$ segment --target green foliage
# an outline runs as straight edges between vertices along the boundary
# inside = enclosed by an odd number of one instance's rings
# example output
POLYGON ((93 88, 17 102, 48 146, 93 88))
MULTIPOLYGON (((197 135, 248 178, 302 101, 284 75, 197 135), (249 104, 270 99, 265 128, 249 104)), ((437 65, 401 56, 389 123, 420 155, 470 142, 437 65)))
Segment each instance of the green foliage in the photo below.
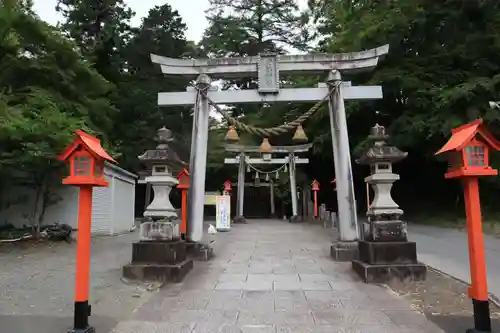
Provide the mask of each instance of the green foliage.
POLYGON ((83 55, 92 63, 99 73, 112 82, 118 80, 121 72, 124 68, 123 56, 122 55, 132 32, 129 22, 134 14, 125 4, 123 0, 113 0, 109 1, 93 0, 59 0, 56 8, 63 16, 65 20, 61 27, 68 37, 72 38, 79 47, 83 55))
POLYGON ((294 47, 300 49, 306 48, 308 39, 307 30, 304 29, 304 24, 308 22, 308 16, 300 12, 296 0, 210 0, 210 7, 207 11, 207 17, 209 21, 209 26, 206 30, 200 46, 208 53, 214 56, 233 56, 256 55, 260 52, 283 52, 285 47, 294 47))
POLYGON ((56 156, 73 138, 75 129, 81 128, 98 133, 110 127, 106 116, 113 113, 114 109, 105 96, 109 90, 109 83, 93 70, 75 49, 74 44, 62 36, 54 28, 39 20, 30 10, 29 3, 10 1, 0 8, 0 116, 0 183, 4 189, 8 186, 22 185, 32 187, 36 194, 36 200, 29 217, 33 226, 41 223, 48 203, 52 201, 51 196, 54 186, 60 183, 60 174, 62 163, 56 160, 56 156))
MULTIPOLYGON (((352 148, 359 153, 370 128, 376 121, 388 127, 394 144, 410 153, 410 157, 401 167, 402 183, 411 204, 421 207, 436 199, 444 206, 455 207, 455 199, 461 192, 443 178, 443 164, 436 161, 433 155, 449 136, 452 128, 482 116, 497 138, 500 134, 498 111, 488 108, 488 101, 498 99, 500 66, 498 59, 500 52, 500 4, 496 1, 443 1, 417 0, 378 1, 374 0, 354 1, 341 0, 329 1, 310 1, 311 16, 315 18, 321 38, 319 52, 349 52, 372 48, 385 44, 391 45, 389 54, 372 73, 344 78, 360 84, 379 84, 383 85, 384 99, 374 102, 348 103, 349 129, 352 148), (428 183, 433 183, 433 191, 429 192, 428 183)), ((323 151, 328 150, 328 130, 325 116, 312 130, 319 134, 317 141, 323 151)), ((487 181, 498 181, 492 178, 487 181)))
MULTIPOLYGON (((452 128, 479 117, 483 117, 495 136, 500 137, 500 115, 488 107, 488 100, 500 100, 500 2, 491 0, 472 1, 434 0, 309 0, 308 12, 300 12, 294 0, 211 0, 207 15, 210 22, 199 45, 185 39, 186 26, 179 14, 167 4, 152 8, 139 27, 131 27, 130 20, 134 14, 123 0, 58 0, 58 8, 65 21, 56 29, 33 15, 30 0, 1 0, 0 16, 0 168, 0 184, 4 187, 17 183, 28 184, 38 192, 40 201, 32 215, 34 225, 42 219, 45 205, 50 202, 51 184, 56 184, 62 164, 55 161, 55 155, 72 139, 74 129, 83 128, 100 137, 122 166, 133 171, 140 170, 136 156, 155 144, 154 137, 158 128, 164 125, 173 131, 178 140, 181 158, 188 160, 191 134, 192 109, 185 107, 157 108, 157 93, 161 91, 183 91, 189 82, 182 78, 165 78, 149 58, 152 53, 174 58, 237 56, 254 56, 261 52, 287 52, 290 48, 308 50, 312 39, 318 42, 315 51, 332 53, 359 51, 389 43, 390 51, 373 72, 344 76, 356 85, 379 84, 383 86, 384 98, 378 101, 348 101, 347 106, 350 142, 354 157, 366 148, 366 137, 375 122, 387 126, 393 143, 410 154, 399 170, 403 178, 394 189, 403 207, 431 207, 433 201, 456 209, 461 190, 443 179, 443 165, 435 160, 433 153, 443 144, 452 128), (428 183, 434 184, 429 194, 428 183)), ((326 107, 306 122, 304 128, 315 147, 309 157, 311 164, 301 172, 298 183, 309 183, 313 177, 324 183, 334 177, 329 121, 326 107)), ((294 119, 313 105, 301 104, 225 106, 229 112, 246 123, 261 127, 272 127, 294 119)), ((223 165, 225 154, 222 144, 227 130, 226 124, 212 119, 207 162, 207 188, 217 187, 230 175, 236 175, 236 167, 223 165)), ((324 77, 282 77, 283 86, 312 87, 324 77)), ((496 208, 494 197, 487 194, 498 190, 498 178, 492 177, 484 182, 484 206, 496 208)), ((224 81, 224 88, 254 89, 258 83, 254 78, 224 81)), ((353 165, 359 199, 364 193, 363 178, 367 172, 364 168, 353 165)), ((287 178, 282 174, 277 190, 284 200, 289 196, 287 178)), ((270 140, 273 145, 290 144, 293 132, 270 140)), ((260 144, 261 139, 239 132, 243 144, 260 144)), ((499 165, 500 157, 494 155, 491 163, 499 165)), ((334 201, 333 194, 325 199, 334 201)))

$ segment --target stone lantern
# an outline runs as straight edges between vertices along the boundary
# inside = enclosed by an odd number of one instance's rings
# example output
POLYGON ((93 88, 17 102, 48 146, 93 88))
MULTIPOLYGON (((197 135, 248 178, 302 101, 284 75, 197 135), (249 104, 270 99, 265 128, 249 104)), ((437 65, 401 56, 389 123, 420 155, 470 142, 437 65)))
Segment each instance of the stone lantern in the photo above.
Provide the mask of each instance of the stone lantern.
POLYGON ((370 165, 370 176, 366 177, 364 181, 372 186, 375 194, 367 212, 368 221, 365 225, 364 230, 364 239, 369 240, 395 240, 406 241, 406 223, 400 220, 403 212, 391 196, 391 190, 393 183, 400 179, 399 175, 392 172, 392 164, 400 161, 406 157, 408 153, 400 151, 397 147, 386 145, 386 141, 388 137, 383 126, 376 124, 372 129, 368 139, 373 142, 373 146, 366 151, 356 163, 370 165))
POLYGON ((365 282, 371 282, 384 283, 394 278, 418 280, 423 280, 426 276, 426 266, 417 261, 416 243, 407 241, 407 224, 401 220, 403 212, 391 196, 391 190, 393 183, 400 179, 399 175, 392 172, 392 164, 402 160, 408 155, 395 147, 385 144, 388 137, 383 126, 376 124, 372 129, 368 139, 374 143, 360 158, 357 163, 370 166, 371 175, 364 179, 374 190, 374 198, 367 211, 368 222, 364 224, 363 233, 363 240, 358 243, 359 259, 352 262, 353 269, 360 275, 365 282))
POLYGON ((171 131, 164 127, 157 131, 157 140, 159 144, 156 148, 145 151, 145 152, 137 158, 151 170, 151 175, 144 178, 147 184, 151 184, 154 192, 153 201, 147 207, 144 213, 144 217, 150 217, 154 219, 165 219, 163 218, 173 219, 178 218, 177 210, 171 204, 169 196, 172 188, 178 184, 178 179, 172 175, 172 171, 182 169, 182 162, 175 151, 168 145, 173 139, 171 131))
POLYGON ((151 175, 144 178, 145 182, 153 187, 154 195, 153 201, 147 207, 143 216, 149 219, 141 224, 140 235, 140 241, 133 243, 131 263, 123 266, 123 275, 125 279, 140 281, 181 282, 185 276, 193 267, 193 261, 187 257, 187 243, 181 239, 180 228, 180 220, 176 209, 172 206, 169 197, 172 187, 178 184, 179 180, 171 174, 181 169, 186 165, 168 143, 173 141, 171 131, 164 127, 157 131, 158 146, 154 149, 148 150, 138 157, 151 171, 151 175))

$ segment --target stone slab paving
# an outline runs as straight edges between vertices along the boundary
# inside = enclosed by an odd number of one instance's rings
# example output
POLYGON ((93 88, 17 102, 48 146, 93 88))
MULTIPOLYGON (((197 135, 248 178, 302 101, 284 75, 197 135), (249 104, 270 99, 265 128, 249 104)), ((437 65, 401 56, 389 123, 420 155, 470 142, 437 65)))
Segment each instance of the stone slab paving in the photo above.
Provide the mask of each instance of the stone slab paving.
MULTIPOLYGON (((3 246, 0 250, 0 333, 23 333, 27 332, 50 333, 65 332, 72 327, 74 306, 75 256, 76 242, 71 244, 57 243, 38 245, 24 249, 16 248, 9 251, 3 246)), ((121 267, 131 260, 132 244, 139 236, 138 231, 117 236, 93 238, 92 243, 90 302, 92 306, 92 315, 89 320, 99 333, 110 331, 118 322, 129 318, 135 309, 151 297, 153 293, 147 291, 148 285, 125 284, 121 282, 121 267)))
POLYGON ((120 322, 113 331, 123 333, 148 333, 179 332, 207 333, 211 332, 294 333, 304 332, 319 333, 436 333, 443 332, 403 300, 382 287, 364 284, 351 273, 351 263, 334 263, 329 256, 331 237, 328 231, 318 226, 307 224, 293 224, 276 220, 250 220, 248 225, 233 225, 232 231, 216 234, 216 256, 211 262, 195 262, 195 268, 183 283, 166 286, 136 311, 132 319, 120 322))

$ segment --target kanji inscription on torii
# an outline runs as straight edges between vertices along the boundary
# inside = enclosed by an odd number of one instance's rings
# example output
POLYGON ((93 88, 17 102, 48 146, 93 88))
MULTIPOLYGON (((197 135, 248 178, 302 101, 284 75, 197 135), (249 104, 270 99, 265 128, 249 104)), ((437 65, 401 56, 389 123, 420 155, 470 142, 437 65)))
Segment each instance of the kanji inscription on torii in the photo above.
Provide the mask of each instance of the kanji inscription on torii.
POLYGON ((258 92, 262 94, 269 94, 267 93, 275 94, 279 93, 279 70, 277 60, 278 55, 274 53, 267 53, 259 55, 258 66, 258 92))
POLYGON ((236 58, 198 59, 174 59, 151 54, 152 62, 160 65, 162 72, 166 75, 180 75, 191 80, 196 80, 196 89, 189 88, 184 92, 159 92, 158 97, 158 106, 191 105, 195 104, 195 114, 193 120, 193 137, 190 165, 192 189, 190 198, 188 239, 196 242, 201 240, 203 235, 203 212, 209 116, 210 109, 208 99, 214 103, 227 104, 287 102, 317 102, 329 96, 329 111, 334 159, 335 176, 337 180, 337 193, 340 242, 332 246, 332 254, 336 260, 351 260, 356 257, 357 249, 358 231, 349 142, 344 100, 353 99, 382 99, 382 88, 378 86, 354 86, 350 84, 343 84, 341 73, 369 71, 376 67, 380 59, 389 52, 389 44, 380 47, 359 52, 332 54, 281 55, 267 54, 236 58), (289 88, 279 89, 280 75, 305 74, 326 75, 326 83, 313 88, 289 88), (245 77, 259 78, 258 89, 219 91, 209 90, 211 80, 237 79, 245 77), (199 90, 208 92, 200 95, 199 90))

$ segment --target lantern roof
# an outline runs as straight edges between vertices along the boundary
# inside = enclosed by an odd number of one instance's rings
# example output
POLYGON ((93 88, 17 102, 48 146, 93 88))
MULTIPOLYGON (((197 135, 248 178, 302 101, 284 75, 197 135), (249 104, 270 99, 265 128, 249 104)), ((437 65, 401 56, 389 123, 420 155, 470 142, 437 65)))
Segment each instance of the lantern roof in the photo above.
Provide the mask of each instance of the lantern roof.
POLYGON ((59 160, 65 160, 82 144, 90 153, 103 160, 116 163, 116 162, 103 148, 99 139, 87 133, 82 130, 75 130, 76 137, 73 141, 58 157, 59 160))
POLYGON ((493 148, 496 150, 500 150, 500 142, 493 137, 489 132, 483 123, 483 119, 479 119, 469 123, 456 128, 452 129, 452 135, 445 145, 437 152, 434 154, 436 155, 454 150, 457 151, 462 149, 478 134, 493 148))
POLYGON ((188 164, 181 160, 175 150, 171 147, 170 143, 173 141, 173 137, 171 131, 164 126, 159 129, 158 128, 156 142, 157 140, 158 144, 155 149, 151 149, 146 151, 138 157, 139 160, 147 164, 166 164, 175 167, 187 165, 188 164))
POLYGON ((386 140, 390 137, 386 134, 385 127, 375 124, 372 128, 368 139, 373 142, 373 146, 363 153, 362 155, 356 162, 360 164, 371 164, 379 162, 389 162, 394 163, 399 161, 405 158, 408 153, 402 151, 396 147, 387 145, 386 140))

